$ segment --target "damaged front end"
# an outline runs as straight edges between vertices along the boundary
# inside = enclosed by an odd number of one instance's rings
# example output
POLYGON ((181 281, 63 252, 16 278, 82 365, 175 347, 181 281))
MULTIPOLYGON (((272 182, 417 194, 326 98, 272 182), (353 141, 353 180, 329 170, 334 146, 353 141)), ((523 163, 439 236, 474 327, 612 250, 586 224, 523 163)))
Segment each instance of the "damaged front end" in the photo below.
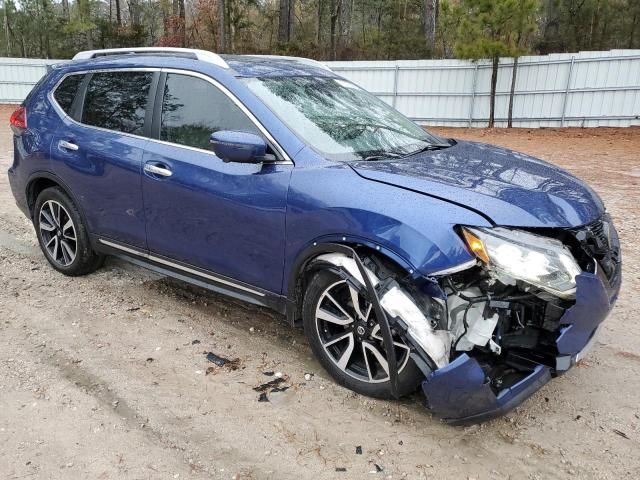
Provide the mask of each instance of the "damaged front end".
POLYGON ((353 260, 337 253, 323 256, 323 260, 348 272, 352 282, 371 289, 391 332, 400 334, 411 348, 411 357, 425 375, 422 385, 427 407, 435 415, 453 424, 476 423, 501 415, 518 405, 550 380, 573 366, 584 354, 594 340, 598 328, 615 303, 621 283, 621 262, 618 238, 609 218, 605 217, 579 229, 536 231, 463 228, 460 232, 477 260, 462 266, 421 278, 400 278, 369 257, 353 260))

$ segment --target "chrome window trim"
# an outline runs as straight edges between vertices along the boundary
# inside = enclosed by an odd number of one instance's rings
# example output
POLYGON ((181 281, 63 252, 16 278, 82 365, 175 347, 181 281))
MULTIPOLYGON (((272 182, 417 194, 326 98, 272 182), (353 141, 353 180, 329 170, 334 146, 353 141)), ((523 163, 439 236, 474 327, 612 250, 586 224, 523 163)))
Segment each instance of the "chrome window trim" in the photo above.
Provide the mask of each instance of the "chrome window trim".
POLYGON ((147 67, 134 68, 132 67, 122 67, 124 68, 90 69, 71 72, 64 74, 47 94, 49 100, 58 114, 64 119, 66 118, 70 122, 85 128, 94 129, 101 131, 113 133, 139 139, 150 140, 148 137, 115 130, 112 130, 92 125, 85 124, 74 119, 67 114, 58 103, 54 96, 54 94, 60 85, 67 77, 75 75, 83 75, 97 73, 106 73, 115 71, 120 72, 160 72, 161 68, 147 67))
POLYGON ((75 75, 84 75, 94 73, 121 72, 133 71, 136 72, 155 72, 181 74, 195 77, 207 81, 226 95, 254 124, 258 129, 268 140, 284 160, 272 162, 265 162, 265 164, 288 165, 295 165, 286 152, 262 124, 253 114, 237 97, 218 81, 204 74, 187 70, 180 69, 153 67, 123 67, 120 68, 89 69, 67 73, 61 77, 47 95, 55 110, 62 118, 82 127, 108 132, 149 141, 161 144, 169 145, 189 150, 208 154, 218 158, 214 152, 198 148, 134 134, 112 130, 101 127, 85 124, 72 118, 63 110, 54 97, 54 93, 60 85, 68 76, 75 75))
MULTIPOLYGON (((162 73, 170 73, 190 76, 201 79, 211 84, 225 94, 254 124, 267 139, 276 149, 279 154, 284 158, 284 161, 268 162, 270 164, 293 164, 290 158, 269 132, 247 107, 231 92, 223 85, 216 80, 204 74, 187 70, 170 68, 161 68, 162 73)), ((214 152, 193 147, 186 146, 161 140, 150 139, 154 141, 184 147, 198 151, 209 153, 215 156, 214 152)))
POLYGON ((148 253, 139 251, 99 237, 98 241, 105 245, 149 260, 158 263, 210 280, 220 284, 230 286, 236 289, 242 290, 257 296, 265 297, 264 293, 226 279, 224 279, 212 274, 203 272, 177 263, 172 262, 163 258, 152 255, 148 253))

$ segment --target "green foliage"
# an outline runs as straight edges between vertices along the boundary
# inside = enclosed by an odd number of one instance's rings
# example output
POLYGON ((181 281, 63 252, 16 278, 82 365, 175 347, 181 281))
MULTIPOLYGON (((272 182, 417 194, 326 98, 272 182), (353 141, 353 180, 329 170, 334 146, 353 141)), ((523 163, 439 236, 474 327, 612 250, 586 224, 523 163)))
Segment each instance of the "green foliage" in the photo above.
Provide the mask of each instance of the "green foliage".
POLYGON ((615 48, 640 48, 640 1, 636 0, 548 0, 544 17, 541 26, 542 34, 536 43, 535 48, 542 53, 557 51, 601 50, 615 48))
POLYGON ((438 57, 485 58, 516 56, 528 51, 541 53, 618 48, 640 48, 640 0, 441 0, 436 25, 436 50, 428 49, 423 25, 425 0, 296 0, 291 41, 278 44, 279 0, 189 0, 186 5, 186 18, 182 19, 177 14, 181 0, 3 0, 0 14, 10 27, 0 33, 0 52, 8 56, 66 58, 83 49, 147 45, 183 45, 217 51, 220 37, 218 16, 220 1, 226 5, 226 53, 265 53, 297 55, 321 59, 405 59, 438 57), (120 25, 116 22, 116 1, 120 5, 122 21, 120 25))
POLYGON ((526 51, 524 40, 537 30, 536 14, 540 8, 539 0, 463 0, 460 4, 452 10, 452 16, 457 19, 457 38, 455 44, 455 52, 458 57, 475 59, 519 56, 526 51))

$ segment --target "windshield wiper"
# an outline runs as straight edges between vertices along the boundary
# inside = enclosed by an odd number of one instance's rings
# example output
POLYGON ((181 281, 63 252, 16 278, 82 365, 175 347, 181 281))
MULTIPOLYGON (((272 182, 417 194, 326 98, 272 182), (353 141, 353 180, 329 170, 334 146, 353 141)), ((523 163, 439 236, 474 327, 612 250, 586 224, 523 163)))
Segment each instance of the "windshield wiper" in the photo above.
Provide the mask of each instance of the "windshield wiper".
POLYGON ((401 158, 403 155, 393 152, 386 152, 382 153, 368 156, 363 158, 362 161, 369 161, 382 160, 390 158, 401 158))
POLYGON ((448 143, 443 144, 437 143, 435 144, 429 144, 417 150, 406 155, 407 157, 412 156, 428 151, 432 151, 439 150, 451 147, 452 145, 448 143))
POLYGON ((389 158, 405 158, 413 156, 428 151, 432 151, 439 150, 451 147, 452 145, 448 143, 435 143, 433 144, 429 144, 413 152, 407 154, 403 153, 395 152, 384 152, 377 154, 371 155, 364 158, 363 157, 363 161, 370 161, 381 160, 389 158))

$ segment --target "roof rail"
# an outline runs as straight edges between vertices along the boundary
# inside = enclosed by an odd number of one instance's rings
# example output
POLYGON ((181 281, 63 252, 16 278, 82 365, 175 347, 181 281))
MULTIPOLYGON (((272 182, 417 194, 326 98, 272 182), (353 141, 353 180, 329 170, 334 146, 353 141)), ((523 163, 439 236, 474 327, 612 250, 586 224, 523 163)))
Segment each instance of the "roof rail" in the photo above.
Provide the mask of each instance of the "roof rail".
POLYGON ((74 56, 72 60, 84 60, 98 57, 116 55, 139 54, 177 56, 195 59, 211 63, 223 68, 229 68, 228 64, 218 55, 212 52, 196 49, 165 47, 135 47, 133 48, 118 48, 97 50, 85 51, 81 51, 74 56))
POLYGON ((267 58, 288 60, 295 61, 308 65, 313 66, 327 70, 332 71, 330 67, 323 63, 319 61, 307 58, 301 57, 290 56, 270 55, 247 55, 252 57, 267 58))

